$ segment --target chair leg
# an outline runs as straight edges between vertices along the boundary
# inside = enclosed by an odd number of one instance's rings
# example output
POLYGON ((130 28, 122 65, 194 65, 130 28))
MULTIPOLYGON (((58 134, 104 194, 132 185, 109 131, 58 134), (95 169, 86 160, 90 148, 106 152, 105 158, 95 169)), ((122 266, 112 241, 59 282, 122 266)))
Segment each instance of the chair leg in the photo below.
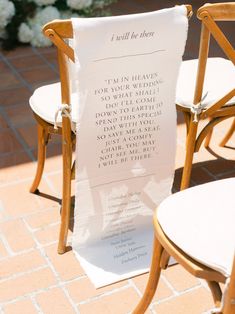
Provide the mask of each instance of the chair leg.
POLYGON ((161 259, 160 263, 161 269, 164 269, 165 270, 168 266, 170 258, 170 256, 166 250, 164 250, 161 256, 161 259))
POLYGON ((159 281, 161 270, 160 264, 163 251, 163 248, 158 240, 154 236, 153 252, 151 265, 148 282, 143 295, 139 303, 135 309, 132 313, 133 314, 143 314, 147 309, 152 300, 156 290, 159 281))
POLYGON ((209 131, 205 139, 204 146, 205 148, 209 147, 210 141, 213 133, 213 129, 212 127, 211 131, 209 131))
POLYGON ((207 281, 209 287, 211 291, 216 308, 217 307, 219 307, 221 302, 222 294, 220 287, 218 283, 214 281, 207 281))
POLYGON ((65 126, 63 128, 62 140, 63 146, 62 145, 63 161, 63 186, 62 199, 61 218, 61 222, 59 238, 58 249, 58 253, 61 254, 65 253, 66 249, 67 237, 68 233, 70 216, 71 200, 71 177, 72 155, 72 150, 71 131, 70 129, 65 126))
POLYGON ((36 174, 33 182, 31 186, 30 191, 31 193, 35 193, 37 190, 42 177, 43 172, 44 168, 46 153, 46 147, 48 140, 48 134, 45 128, 39 124, 38 125, 38 150, 37 157, 38 157, 36 174))
POLYGON ((220 143, 219 145, 223 147, 224 147, 231 137, 235 131, 235 119, 234 119, 232 124, 230 128, 227 133, 223 139, 220 143))
POLYGON ((232 271, 230 279, 230 282, 227 291, 227 293, 225 293, 224 303, 223 310, 223 314, 234 314, 235 312, 235 275, 235 257, 233 263, 232 271))
POLYGON ((187 112, 183 112, 185 122, 186 126, 186 134, 188 135, 189 128, 190 122, 191 114, 187 112))
POLYGON ((190 121, 189 128, 186 143, 186 152, 185 163, 184 165, 180 189, 182 190, 187 188, 189 186, 191 174, 193 159, 194 152, 197 133, 198 123, 194 122, 193 123, 192 117, 190 121))

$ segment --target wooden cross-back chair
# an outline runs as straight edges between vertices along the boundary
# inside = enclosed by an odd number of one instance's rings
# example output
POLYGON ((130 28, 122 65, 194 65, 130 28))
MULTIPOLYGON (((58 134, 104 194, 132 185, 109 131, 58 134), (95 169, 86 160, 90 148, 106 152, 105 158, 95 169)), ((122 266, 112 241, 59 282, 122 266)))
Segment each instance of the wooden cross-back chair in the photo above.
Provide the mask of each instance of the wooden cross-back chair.
MULTIPOLYGON (((48 37, 55 45, 58 49, 58 58, 60 77, 60 83, 50 84, 36 89, 30 100, 30 104, 38 124, 38 164, 35 178, 30 190, 33 193, 37 192, 40 181, 42 177, 46 152, 46 146, 51 134, 58 134, 62 135, 63 176, 62 204, 61 215, 61 222, 58 249, 58 253, 63 254, 66 249, 66 244, 70 217, 71 195, 71 181, 74 177, 74 162, 72 163, 72 150, 76 136, 74 132, 76 120, 76 110, 71 110, 73 106, 76 107, 76 101, 74 102, 73 93, 71 89, 71 76, 70 66, 74 61, 74 50, 66 42, 68 39, 73 37, 73 32, 71 20, 55 20, 45 25, 43 29, 44 35, 48 37), (55 116, 57 117, 57 123, 58 127, 54 128, 55 116)), ((190 5, 186 5, 189 18, 192 14, 192 9, 190 5)))
POLYGON ((142 298, 132 314, 143 314, 147 309, 152 300, 158 285, 161 270, 166 268, 166 261, 169 255, 174 257, 177 262, 193 275, 199 278, 206 280, 212 293, 216 310, 207 313, 231 314, 235 314, 235 256, 232 269, 231 264, 235 250, 235 231, 234 227, 235 215, 235 201, 234 196, 235 178, 230 178, 201 185, 181 191, 170 196, 161 203, 155 213, 154 218, 154 229, 155 233, 151 267, 148 282, 142 298), (222 297, 222 293, 219 283, 225 283, 228 288, 222 297))
POLYGON ((70 117, 71 109, 71 82, 68 63, 74 61, 74 52, 72 48, 65 43, 64 39, 72 38, 73 34, 71 20, 56 20, 45 25, 43 29, 44 35, 48 37, 58 48, 58 58, 60 78, 60 83, 52 84, 38 88, 31 97, 30 102, 33 111, 38 124, 38 161, 36 175, 30 190, 34 194, 37 190, 42 177, 46 153, 46 146, 51 134, 57 134, 62 135, 63 174, 62 208, 61 209, 61 223, 58 248, 58 253, 63 254, 66 248, 66 244, 69 225, 71 200, 71 181, 74 177, 74 165, 72 166, 72 149, 75 142, 75 134, 72 130, 75 124, 75 117, 70 117), (61 115, 56 129, 54 126, 54 118, 60 104, 65 105, 60 107, 61 115), (48 115, 48 110, 50 111, 48 115))
MULTIPOLYGON (((199 151, 202 143, 205 138, 205 146, 206 148, 209 144, 213 128, 218 123, 235 115, 235 51, 229 40, 225 35, 218 23, 219 22, 235 21, 235 2, 206 4, 199 8, 197 12, 198 19, 201 20, 201 34, 199 54, 198 60, 183 61, 178 81, 177 94, 176 99, 177 109, 183 112, 185 118, 187 130, 186 149, 186 155, 181 184, 181 189, 187 188, 189 185, 192 167, 194 153, 199 151), (210 37, 213 37, 224 53, 226 58, 209 58, 210 37), (208 123, 198 132, 199 121, 208 119, 208 123)), ((221 144, 224 145, 230 138, 235 128, 234 122, 221 144)))

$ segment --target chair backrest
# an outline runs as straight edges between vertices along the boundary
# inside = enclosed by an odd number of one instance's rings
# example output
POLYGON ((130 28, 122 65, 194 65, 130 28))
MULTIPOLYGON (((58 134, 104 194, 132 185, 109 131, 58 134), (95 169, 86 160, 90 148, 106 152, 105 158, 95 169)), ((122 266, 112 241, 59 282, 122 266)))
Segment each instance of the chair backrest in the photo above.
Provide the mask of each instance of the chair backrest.
MULTIPOLYGON (((217 21, 235 21, 235 2, 227 2, 229 3, 224 3, 206 4, 199 8, 197 12, 197 16, 202 22, 201 34, 199 54, 199 58, 197 78, 195 91, 194 98, 194 105, 200 102, 202 98, 203 87, 205 75, 206 67, 207 60, 209 51, 210 37, 212 35, 227 57, 235 66, 235 52, 234 48, 222 30, 218 25, 217 21)), ((226 98, 225 103, 231 98, 234 96, 234 89, 232 93, 228 93, 228 100, 226 98)))
MULTIPOLYGON (((73 62, 75 61, 74 51, 72 47, 67 44, 68 39, 73 38, 73 31, 72 24, 71 20, 55 20, 48 23, 43 27, 43 31, 44 35, 50 39, 58 49, 58 60, 60 77, 61 85, 61 103, 70 105, 70 94, 71 90, 70 85, 70 73, 68 63, 69 60, 73 62)), ((192 14, 192 9, 191 5, 186 5, 189 19, 192 14)), ((69 129, 69 123, 67 117, 63 117, 63 125, 66 120, 67 122, 67 126, 69 129)))
POLYGON ((69 68, 68 64, 69 60, 74 62, 74 52, 73 48, 68 45, 65 41, 73 37, 72 25, 70 20, 55 20, 48 23, 43 27, 43 32, 45 36, 46 36, 54 43, 58 50, 58 60, 60 76, 61 86, 61 100, 62 104, 66 104, 70 105, 70 85, 69 68))
POLYGON ((222 312, 222 314, 234 314, 235 312, 235 255, 234 257, 233 266, 231 275, 229 284, 228 289, 225 296, 224 305, 222 312))

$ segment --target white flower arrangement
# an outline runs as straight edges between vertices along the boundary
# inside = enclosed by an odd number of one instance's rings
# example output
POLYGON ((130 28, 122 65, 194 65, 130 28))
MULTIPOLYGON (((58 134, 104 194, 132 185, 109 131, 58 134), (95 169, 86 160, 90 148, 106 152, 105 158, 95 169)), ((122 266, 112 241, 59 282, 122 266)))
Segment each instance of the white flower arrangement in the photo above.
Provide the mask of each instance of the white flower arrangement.
POLYGON ((34 18, 28 20, 29 25, 32 27, 36 25, 38 25, 42 26, 48 22, 53 20, 55 19, 59 19, 60 17, 60 13, 56 7, 50 6, 48 6, 44 8, 40 10, 41 9, 38 9, 34 17, 34 18))
POLYGON ((34 0, 35 3, 39 6, 53 5, 54 4, 56 0, 34 0))
POLYGON ((25 23, 21 23, 19 28, 18 31, 18 38, 21 43, 30 43, 33 37, 33 32, 31 28, 25 23))
POLYGON ((92 2, 92 0, 67 0, 67 5, 71 8, 76 10, 80 10, 88 7, 91 6, 92 2))
POLYGON ((51 41, 42 34, 41 30, 43 26, 43 25, 52 20, 61 18, 60 17, 60 13, 57 8, 50 6, 49 6, 39 10, 37 10, 37 12, 34 17, 34 18, 28 20, 28 24, 24 23, 21 24, 18 31, 18 40, 23 43, 29 43, 33 46, 38 47, 43 47, 51 45, 51 41))
POLYGON ((11 49, 20 43, 25 44, 29 44, 36 47, 46 47, 52 45, 51 41, 44 36, 41 30, 44 24, 55 19, 67 19, 80 16, 84 17, 108 14, 103 8, 117 0, 19 0, 0 0, 0 40, 4 49, 11 49))
POLYGON ((3 29, 10 21, 13 16, 14 16, 15 12, 15 8, 14 3, 8 0, 0 0, 0 28, 3 29))

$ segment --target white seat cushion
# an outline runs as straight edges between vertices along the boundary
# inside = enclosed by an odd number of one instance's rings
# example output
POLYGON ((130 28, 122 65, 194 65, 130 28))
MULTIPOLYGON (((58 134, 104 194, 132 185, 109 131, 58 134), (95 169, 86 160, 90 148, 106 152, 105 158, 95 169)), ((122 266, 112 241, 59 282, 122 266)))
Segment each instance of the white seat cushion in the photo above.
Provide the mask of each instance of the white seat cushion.
MULTIPOLYGON (((223 58, 208 58, 207 63, 204 85, 203 92, 203 96, 208 92, 207 96, 203 102, 203 105, 208 106, 212 104, 221 98, 225 95, 230 91, 235 88, 235 68, 232 62, 223 58)), ((193 103, 193 99, 194 95, 196 78, 197 71, 198 59, 193 59, 195 60, 184 61, 181 66, 178 79, 176 95, 176 104, 186 107, 191 107, 193 103)), ((226 104, 235 104, 235 97, 234 97, 226 104)))
MULTIPOLYGON (((37 88, 32 95, 29 100, 30 105, 32 109, 36 114, 49 123, 54 124, 55 120, 55 114, 58 108, 61 103, 61 96, 60 83, 54 83, 37 88)), ((78 119, 78 103, 77 99, 76 94, 71 94, 71 98, 72 112, 71 110, 72 117, 72 121, 75 123, 78 119)), ((59 126, 61 126, 62 120, 61 113, 59 113, 57 120, 59 126)))
POLYGON ((207 266, 216 270, 227 276, 231 275, 232 263, 235 250, 235 178, 231 178, 204 184, 173 194, 163 201, 158 208, 157 213, 157 218, 166 236, 187 254, 196 260, 207 266))

